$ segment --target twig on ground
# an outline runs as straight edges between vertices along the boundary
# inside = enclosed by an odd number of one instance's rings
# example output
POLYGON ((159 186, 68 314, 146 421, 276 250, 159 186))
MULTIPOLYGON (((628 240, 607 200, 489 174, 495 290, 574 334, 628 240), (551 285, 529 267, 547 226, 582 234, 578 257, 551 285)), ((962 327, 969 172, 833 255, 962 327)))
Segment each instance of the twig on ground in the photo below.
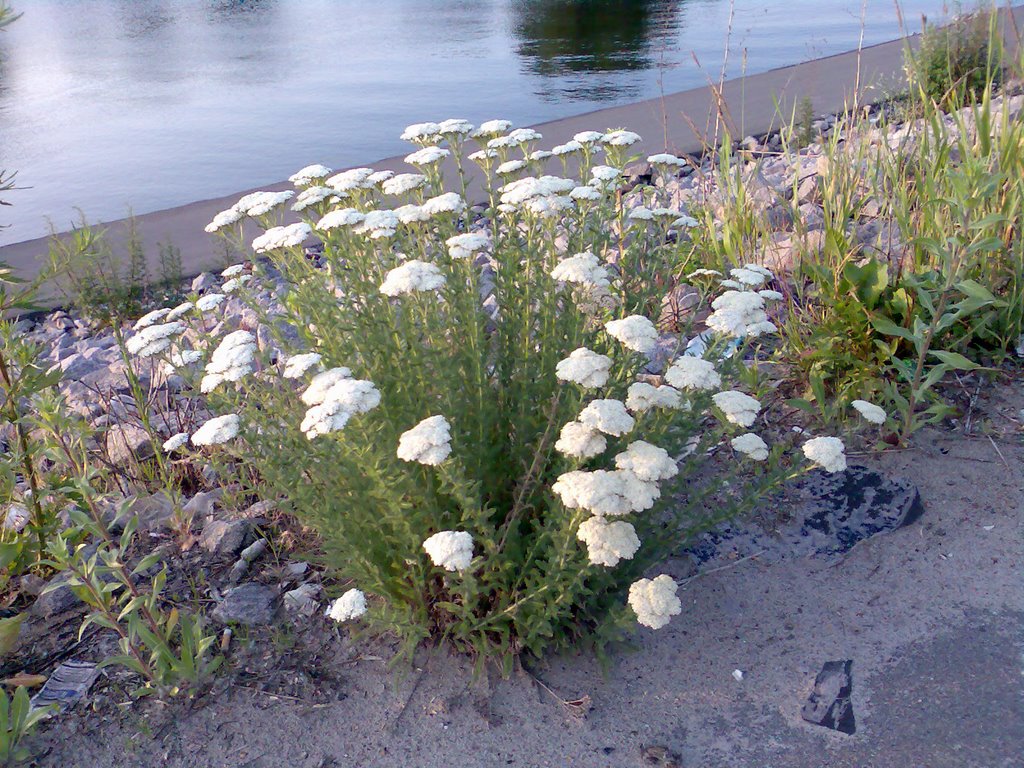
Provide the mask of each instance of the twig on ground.
POLYGON ((735 561, 694 575, 685 579, 681 582, 680 586, 685 586, 694 581, 709 575, 736 567, 744 562, 754 559, 764 554, 767 550, 761 550, 753 554, 746 556, 735 561))

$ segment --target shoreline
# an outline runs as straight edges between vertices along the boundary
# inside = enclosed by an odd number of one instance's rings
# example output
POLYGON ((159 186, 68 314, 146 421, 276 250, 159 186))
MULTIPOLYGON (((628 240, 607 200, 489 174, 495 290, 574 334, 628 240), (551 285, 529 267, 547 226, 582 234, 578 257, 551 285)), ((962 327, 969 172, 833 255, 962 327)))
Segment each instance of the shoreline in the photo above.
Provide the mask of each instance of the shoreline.
MULTIPOLYGON (((720 92, 721 108, 735 128, 734 139, 765 134, 780 127, 802 99, 810 99, 816 117, 837 113, 855 98, 862 105, 877 103, 906 83, 902 62, 905 45, 915 46, 920 34, 915 35, 723 82, 720 92)), ((719 101, 717 84, 584 113, 532 126, 544 134, 544 146, 565 142, 579 131, 624 127, 645 137, 636 149, 644 155, 662 151, 692 155, 702 151, 705 136, 712 135, 719 101)), ((134 217, 150 267, 157 267, 160 243, 170 243, 181 251, 182 277, 190 277, 217 266, 224 260, 219 240, 203 231, 213 216, 250 191, 291 189, 287 180, 223 196, 200 200, 134 217)), ((33 279, 46 262, 49 236, 0 246, 0 262, 5 262, 19 278, 33 279)), ((1001 33, 1011 56, 1018 48, 1014 33, 1024 22, 1024 5, 999 9, 1001 33)), ((124 252, 131 218, 95 223, 105 231, 108 242, 115 252, 124 252)), ((401 154, 366 164, 376 170, 408 171, 401 154)), ((40 302, 50 307, 60 304, 53 292, 44 286, 40 302)))

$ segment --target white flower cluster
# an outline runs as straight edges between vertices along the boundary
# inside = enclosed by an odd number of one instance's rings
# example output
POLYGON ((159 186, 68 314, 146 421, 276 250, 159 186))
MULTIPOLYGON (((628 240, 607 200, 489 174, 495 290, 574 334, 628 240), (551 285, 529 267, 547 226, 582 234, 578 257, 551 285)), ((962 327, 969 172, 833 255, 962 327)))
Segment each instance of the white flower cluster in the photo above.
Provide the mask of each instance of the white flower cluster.
POLYGON ((262 235, 253 240, 252 245, 254 252, 259 253, 282 248, 300 246, 311 234, 311 228, 306 222, 298 222, 290 225, 274 227, 268 230, 262 235))
POLYGON ((758 461, 764 461, 768 458, 769 452, 768 447, 764 440, 759 436, 753 433, 747 433, 736 437, 731 440, 730 444, 734 450, 747 456, 753 460, 758 461))
POLYGON ((445 279, 440 270, 436 265, 419 260, 410 260, 389 271, 380 287, 381 293, 390 297, 395 297, 421 291, 439 290, 445 283, 445 279))
POLYGON ((722 383, 721 379, 712 362, 698 357, 684 355, 673 362, 665 373, 665 380, 671 385, 680 389, 695 390, 708 390, 717 389, 722 383))
POLYGON ((191 435, 191 443, 196 446, 208 446, 226 443, 236 437, 240 430, 240 417, 236 414, 227 414, 212 418, 206 422, 191 435))
POLYGON ((801 447, 806 458, 829 473, 835 473, 847 469, 847 463, 844 443, 837 437, 818 437, 808 441, 801 447))
POLYGON ((324 186, 314 186, 305 189, 299 194, 291 208, 294 212, 301 212, 328 199, 337 200, 336 192, 332 188, 324 186))
POLYGON ((707 318, 706 323, 709 328, 722 334, 738 338, 745 336, 755 337, 767 333, 773 333, 778 329, 769 320, 764 308, 765 299, 758 292, 730 290, 717 297, 712 303, 713 313, 707 318))
POLYGON ((679 615, 682 609, 681 602, 676 594, 677 586, 670 576, 663 574, 653 579, 641 579, 630 586, 628 601, 630 606, 636 614, 639 623, 653 629, 660 629, 668 624, 672 616, 679 615))
POLYGON ((555 280, 562 283, 571 283, 593 288, 607 288, 610 284, 608 271, 592 252, 582 252, 562 260, 551 272, 551 277, 555 280))
POLYGON ((133 330, 138 330, 150 326, 167 317, 171 310, 168 308, 160 308, 147 313, 138 319, 133 326, 133 330))
POLYGON ((750 427, 754 422, 761 409, 761 405, 756 399, 736 390, 728 390, 712 395, 713 402, 722 412, 728 421, 743 427, 750 427))
POLYGON ((334 175, 326 180, 325 185, 334 190, 335 194, 342 197, 351 195, 361 189, 368 189, 374 186, 375 182, 373 178, 374 174, 373 168, 360 167, 347 170, 334 175))
POLYGON ((585 388, 601 388, 607 383, 612 362, 610 358, 583 347, 575 350, 566 358, 558 362, 556 366, 556 376, 559 380, 573 382, 585 388))
POLYGON ((874 424, 880 425, 884 424, 887 419, 887 413, 883 408, 864 400, 854 400, 851 404, 854 409, 867 421, 874 424))
POLYGON ((150 357, 164 351, 170 347, 173 338, 185 330, 185 326, 179 322, 175 321, 166 323, 144 326, 136 334, 126 341, 125 346, 128 353, 141 357, 150 357))
POLYGON ((306 186, 323 179, 329 176, 333 173, 332 169, 320 164, 312 164, 301 169, 287 179, 296 186, 306 186))
POLYGON ((630 146, 642 140, 641 137, 636 133, 626 130, 619 130, 609 131, 602 136, 601 141, 610 146, 623 147, 630 146))
POLYGON ((606 332, 631 350, 646 354, 652 351, 658 339, 658 333, 653 323, 646 317, 639 315, 632 315, 622 319, 610 321, 605 325, 606 332))
POLYGON ((599 470, 575 470, 562 474, 552 485, 552 489, 568 509, 582 509, 601 516, 621 516, 650 509, 661 494, 657 484, 643 481, 627 470, 599 470))
POLYGON ((350 227, 362 224, 366 217, 366 214, 353 208, 343 208, 331 211, 327 213, 319 220, 315 226, 316 229, 326 231, 340 227, 346 226, 350 227))
POLYGON ((436 415, 423 420, 400 436, 397 452, 397 457, 405 461, 418 463, 429 466, 435 466, 442 463, 451 453, 450 425, 443 415, 436 415))
MULTIPOLYGON (((519 206, 537 198, 557 198, 565 195, 576 187, 576 183, 569 179, 553 176, 542 176, 540 177, 528 177, 516 180, 507 184, 500 188, 501 195, 500 200, 502 204, 513 206, 519 206)), ((569 204, 573 203, 570 197, 569 204)))
POLYGON ((447 157, 451 154, 449 150, 435 146, 427 146, 408 155, 404 158, 407 163, 418 166, 426 166, 434 164, 447 157))
POLYGON ((632 559, 639 548, 641 543, 632 524, 624 521, 608 521, 600 516, 594 516, 583 522, 578 529, 576 538, 587 546, 588 558, 591 564, 614 567, 622 560, 632 559))
POLYGON ((652 483, 670 479, 678 473, 678 467, 665 450, 644 441, 639 440, 630 444, 626 450, 615 457, 615 464, 618 469, 631 472, 644 482, 652 483))
POLYGON ((422 187, 426 184, 428 178, 424 175, 415 173, 404 173, 396 175, 389 179, 383 182, 382 187, 383 192, 389 195, 398 196, 406 194, 422 187))
POLYGON ((559 438, 555 444, 555 450, 567 456, 585 459, 593 457, 601 453, 605 450, 607 443, 605 436, 597 429, 577 421, 572 421, 565 424, 561 430, 559 438))
POLYGON ((167 439, 162 445, 163 450, 167 453, 172 453, 180 449, 188 442, 189 434, 184 432, 179 432, 167 439))
POLYGON ((225 300, 226 296, 221 293, 210 293, 199 298, 195 303, 195 308, 201 312, 205 312, 210 311, 216 308, 225 300))
POLYGON ((655 386, 645 382, 635 382, 627 389, 626 408, 635 413, 644 413, 654 408, 660 408, 677 409, 683 407, 682 395, 674 386, 666 385, 655 386))
POLYGON ((371 211, 365 214, 360 222, 352 228, 356 233, 365 235, 373 239, 387 238, 394 235, 400 223, 399 217, 394 211, 385 209, 371 211))
POLYGON ((237 382, 252 371, 257 347, 255 337, 246 330, 238 330, 226 335, 211 356, 206 366, 200 388, 202 393, 207 394, 225 381, 237 382))
POLYGON ((460 531, 441 531, 427 538, 423 543, 423 548, 435 565, 451 572, 464 570, 471 564, 473 552, 473 539, 469 533, 460 531))
POLYGON ((301 377, 311 368, 320 364, 322 357, 319 353, 313 352, 296 354, 290 357, 285 361, 285 366, 282 376, 287 379, 296 379, 301 377))
POLYGON ((475 253, 488 249, 490 246, 490 238, 485 232, 473 232, 453 236, 445 241, 451 258, 456 259, 469 258, 475 253))
POLYGON ((615 436, 621 436, 631 431, 636 423, 633 417, 627 412, 625 404, 621 401, 613 399, 598 399, 590 402, 580 413, 579 421, 608 435, 615 436))
POLYGON ((309 440, 344 428, 353 415, 369 412, 380 404, 381 396, 372 381, 347 378, 348 368, 335 368, 314 377, 302 398, 305 403, 312 406, 307 410, 300 428, 309 440), (331 380, 329 387, 324 385, 331 380))
POLYGON ((326 611, 325 615, 339 623, 358 618, 366 613, 367 609, 365 594, 357 589, 350 589, 332 603, 326 611))

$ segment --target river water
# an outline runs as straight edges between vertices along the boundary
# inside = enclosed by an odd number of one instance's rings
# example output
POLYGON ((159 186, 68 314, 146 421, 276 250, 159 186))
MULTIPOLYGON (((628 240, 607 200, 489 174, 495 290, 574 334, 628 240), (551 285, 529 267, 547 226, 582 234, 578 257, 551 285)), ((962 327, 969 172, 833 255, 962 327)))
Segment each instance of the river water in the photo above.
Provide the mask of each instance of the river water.
MULTIPOLYGON (((900 28, 893 0, 393 0, 14 0, 24 15, 0 35, 0 168, 16 169, 23 189, 5 194, 13 206, 0 208, 0 245, 45 235, 48 220, 63 230, 83 211, 90 221, 109 220, 217 196, 279 180, 310 161, 339 168, 397 154, 407 146, 396 138, 407 123, 461 116, 475 122, 500 116, 525 125, 698 86, 718 77, 728 47, 730 75, 754 73, 857 47, 898 37, 900 28)), ((921 13, 942 14, 943 0, 902 0, 907 27, 919 30, 921 13)))

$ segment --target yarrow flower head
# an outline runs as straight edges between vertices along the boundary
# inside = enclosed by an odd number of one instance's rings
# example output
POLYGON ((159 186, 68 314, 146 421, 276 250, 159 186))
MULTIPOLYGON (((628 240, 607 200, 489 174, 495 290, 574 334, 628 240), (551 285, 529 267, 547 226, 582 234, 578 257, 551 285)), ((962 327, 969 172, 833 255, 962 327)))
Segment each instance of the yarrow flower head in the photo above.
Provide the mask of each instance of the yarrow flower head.
POLYGON ((323 186, 314 186, 303 190, 297 197, 295 202, 292 206, 292 210, 296 212, 301 212, 326 200, 335 196, 335 190, 329 187, 323 186))
POLYGON ((635 424, 633 417, 628 413, 623 402, 615 399, 598 399, 590 402, 580 413, 579 421, 606 434, 613 436, 621 436, 631 431, 635 424))
POLYGON ((739 338, 745 335, 755 336, 776 331, 775 326, 769 322, 764 309, 764 298, 756 292, 748 291, 728 290, 712 302, 713 313, 706 319, 706 325, 713 330, 725 335, 739 338))
POLYGON ((505 132, 512 128, 512 122, 502 119, 496 119, 483 122, 476 130, 473 135, 479 137, 494 136, 505 132))
POLYGON ((306 186, 323 179, 333 173, 332 169, 320 164, 312 164, 301 169, 288 178, 289 182, 297 186, 306 186))
POLYGON ((605 325, 606 332, 631 350, 646 354, 652 351, 658 339, 658 333, 653 323, 646 317, 639 315, 632 315, 622 319, 610 321, 605 325))
POLYGON ((168 453, 172 453, 178 450, 188 442, 189 434, 184 432, 180 432, 165 440, 162 446, 163 450, 168 453))
POLYGON ((241 287, 252 280, 252 274, 242 274, 237 277, 229 280, 222 284, 221 289, 225 294, 233 293, 241 287))
POLYGON ((883 408, 864 400, 854 400, 851 404, 854 409, 868 422, 879 425, 884 424, 887 418, 887 413, 883 408))
POLYGON ((802 447, 803 453, 809 460, 829 473, 835 473, 847 469, 847 463, 844 443, 837 437, 818 437, 807 441, 802 447))
POLYGON ((441 133, 441 127, 438 123, 432 122, 424 122, 410 125, 404 130, 400 137, 402 140, 417 143, 430 143, 437 136, 441 133))
POLYGON ((443 462, 451 453, 450 425, 443 415, 436 415, 423 420, 400 436, 397 452, 397 457, 405 461, 414 462, 429 466, 435 466, 443 462))
POLYGON ((259 191, 245 195, 235 203, 232 209, 242 215, 257 217, 265 214, 282 205, 294 196, 295 192, 291 190, 278 192, 259 191))
POLYGON ((366 214, 353 208, 343 208, 328 212, 316 223, 316 229, 326 231, 344 226, 355 226, 363 223, 366 217, 366 214))
POLYGON ((643 441, 635 441, 628 446, 627 450, 615 456, 615 464, 618 469, 630 471, 641 480, 647 482, 655 482, 670 479, 678 473, 678 468, 675 462, 664 449, 643 441))
POLYGON ((671 385, 680 389, 697 390, 708 390, 717 389, 721 384, 721 379, 712 362, 698 357, 684 355, 673 362, 665 373, 665 380, 671 385))
POLYGON ((500 199, 501 203, 515 206, 523 204, 535 198, 563 195, 572 190, 576 185, 573 180, 555 176, 546 175, 539 177, 525 177, 508 183, 500 188, 501 195, 500 199))
POLYGON ((607 444, 605 436, 599 431, 578 421, 572 421, 565 424, 561 430, 559 439, 555 443, 555 450, 567 456, 584 459, 593 457, 603 452, 607 444))
POLYGON ((581 144, 588 145, 602 141, 605 134, 595 131, 584 131, 575 134, 572 140, 581 144))
POLYGON ((204 231, 211 234, 217 232, 222 229, 233 225, 242 219, 244 214, 236 209, 232 208, 217 213, 212 221, 205 227, 204 231))
POLYGON ((467 120, 460 118, 450 118, 443 121, 439 124, 439 133, 446 137, 459 137, 471 134, 474 130, 474 126, 467 120))
POLYGON ((467 258, 477 252, 489 248, 491 242, 489 236, 483 232, 472 232, 453 236, 445 241, 451 258, 456 259, 467 258))
POLYGON ((610 358, 583 347, 575 350, 566 358, 558 362, 556 366, 556 376, 559 380, 573 382, 585 388, 598 388, 604 386, 607 382, 612 362, 610 358))
POLYGON ((337 367, 319 373, 314 376, 300 398, 305 405, 310 406, 322 404, 331 388, 341 380, 351 378, 351 370, 346 367, 337 367))
POLYGON ((340 196, 347 196, 357 190, 366 189, 374 185, 369 179, 374 173, 373 168, 360 167, 343 171, 327 179, 325 185, 331 188, 340 196))
POLYGON ((602 142, 610 146, 622 147, 629 146, 641 141, 641 137, 636 133, 626 130, 615 130, 604 134, 602 137, 602 142))
POLYGON ((667 153, 659 153, 647 157, 647 162, 653 165, 665 168, 677 168, 685 166, 686 162, 683 158, 667 153))
POLYGON ((465 210, 466 206, 465 202, 459 194, 454 192, 448 192, 429 199, 422 206, 424 210, 431 216, 448 213, 453 213, 458 214, 465 210))
POLYGON ((311 235, 311 227, 306 222, 298 222, 290 225, 275 227, 268 230, 262 235, 253 240, 252 245, 253 250, 257 253, 288 247, 292 247, 300 245, 311 235))
POLYGON ((419 291, 430 291, 439 289, 445 284, 445 279, 439 268, 433 264, 418 260, 410 260, 389 271, 380 287, 380 291, 385 295, 392 297, 409 294, 419 291))
POLYGON ((133 326, 133 330, 140 330, 145 327, 150 326, 165 318, 172 311, 168 308, 160 308, 147 313, 138 319, 133 326))
POLYGON ((434 146, 428 146, 408 155, 404 158, 407 163, 418 166, 431 165, 438 162, 451 154, 449 150, 434 146))
POLYGON ((730 440, 730 444, 734 450, 747 456, 751 459, 757 461, 763 461, 767 459, 769 454, 768 446, 761 437, 753 433, 746 433, 730 440))
POLYGON ((473 539, 469 533, 460 531, 441 531, 431 536, 423 542, 423 548, 435 565, 451 572, 464 570, 471 564, 473 552, 473 539))
POLYGON ((303 401, 312 400, 321 400, 307 411, 300 428, 309 440, 333 432, 342 430, 354 415, 368 412, 379 405, 381 397, 373 382, 348 378, 338 374, 348 369, 332 369, 338 379, 330 387, 323 389, 327 378, 318 383, 316 376, 303 396, 303 401), (306 398, 315 385, 317 389, 314 397, 306 398))
POLYGON ((201 392, 205 394, 211 392, 224 381, 237 382, 252 371, 257 346, 255 337, 246 330, 237 330, 225 336, 218 347, 212 354, 205 368, 205 374, 201 382, 201 392))
POLYGON ((679 615, 682 610, 681 602, 676 594, 677 584, 665 573, 653 579, 641 579, 630 586, 628 603, 637 616, 638 623, 653 629, 660 629, 668 624, 672 616, 679 615))
POLYGON ((179 319, 193 310, 196 306, 190 301, 185 301, 172 309, 167 314, 166 319, 169 321, 174 321, 179 319))
POLYGON ((743 427, 750 427, 754 422, 761 408, 760 403, 752 397, 736 390, 728 390, 716 394, 711 398, 715 404, 723 413, 728 421, 743 427))
POLYGON ((581 523, 577 532, 577 539, 587 546, 588 558, 591 564, 613 567, 623 560, 631 559, 639 549, 641 543, 632 524, 622 521, 607 521, 604 517, 595 516, 581 523))
POLYGON ((626 407, 634 413, 643 413, 654 408, 662 408, 677 409, 682 407, 683 403, 681 393, 675 387, 667 385, 655 386, 645 382, 636 382, 631 384, 627 392, 626 407))
POLYGON ((320 353, 313 352, 296 354, 290 357, 286 360, 284 370, 282 376, 287 379, 296 379, 301 377, 310 369, 318 365, 321 361, 322 357, 320 353))
POLYGON ((326 616, 339 623, 358 618, 366 613, 367 609, 365 594, 357 589, 350 589, 332 603, 325 612, 326 616))
POLYGON ((210 293, 199 298, 195 303, 195 307, 201 312, 206 312, 216 308, 225 300, 226 296, 221 293, 210 293))
POLYGON ((140 357, 150 357, 160 353, 170 347, 173 337, 185 331, 185 326, 180 322, 175 321, 166 323, 144 326, 124 344, 128 353, 140 357))
POLYGON ((600 469, 595 471, 576 470, 562 474, 552 485, 552 490, 568 509, 583 509, 600 516, 621 516, 650 509, 661 494, 656 483, 644 481, 628 470, 611 471, 600 469))
POLYGON ((608 270, 601 264, 596 256, 590 252, 582 252, 562 260, 551 272, 551 277, 558 282, 578 284, 588 287, 604 288, 610 285, 608 270))
POLYGON ((212 418, 206 422, 192 434, 191 439, 192 444, 198 447, 216 445, 225 443, 237 437, 240 430, 240 417, 236 414, 228 414, 212 418))
POLYGON ((426 184, 427 180, 426 176, 422 174, 412 173, 401 173, 383 182, 382 189, 385 194, 399 196, 420 188, 426 184))

